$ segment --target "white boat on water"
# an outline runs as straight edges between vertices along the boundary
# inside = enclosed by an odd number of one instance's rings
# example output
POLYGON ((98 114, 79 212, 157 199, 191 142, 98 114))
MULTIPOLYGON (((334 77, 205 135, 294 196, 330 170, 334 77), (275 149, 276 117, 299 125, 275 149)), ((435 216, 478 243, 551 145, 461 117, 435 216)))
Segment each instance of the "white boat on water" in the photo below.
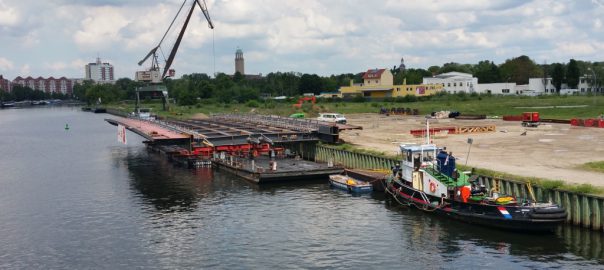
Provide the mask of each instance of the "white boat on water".
POLYGON ((358 180, 348 176, 339 174, 335 174, 329 176, 330 185, 340 189, 346 190, 353 193, 361 193, 370 192, 374 189, 370 183, 364 181, 358 180))

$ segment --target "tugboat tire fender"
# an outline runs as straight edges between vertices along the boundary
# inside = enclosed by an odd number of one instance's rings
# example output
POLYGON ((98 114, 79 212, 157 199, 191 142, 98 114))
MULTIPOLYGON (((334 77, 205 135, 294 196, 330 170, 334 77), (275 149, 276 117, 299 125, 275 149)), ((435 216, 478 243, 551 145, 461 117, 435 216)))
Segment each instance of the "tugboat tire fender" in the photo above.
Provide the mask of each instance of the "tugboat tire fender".
POLYGON ((560 213, 544 214, 533 213, 529 216, 531 216, 531 218, 540 219, 555 219, 566 218, 568 214, 564 213, 560 213))
POLYGON ((536 208, 532 211, 535 213, 542 214, 562 213, 564 213, 566 212, 565 209, 560 208, 556 207, 551 207, 553 208, 536 208))

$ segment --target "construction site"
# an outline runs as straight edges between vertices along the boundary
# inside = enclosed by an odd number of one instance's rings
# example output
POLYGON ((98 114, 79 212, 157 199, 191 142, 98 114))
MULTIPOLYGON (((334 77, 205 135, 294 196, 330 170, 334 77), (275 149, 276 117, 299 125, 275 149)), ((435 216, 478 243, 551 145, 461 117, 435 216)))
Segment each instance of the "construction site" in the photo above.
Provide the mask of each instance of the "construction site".
MULTIPOLYGON (((604 174, 580 169, 579 166, 588 162, 600 161, 604 160, 604 128, 575 126, 570 123, 543 123, 533 126, 525 126, 524 122, 495 119, 462 120, 450 118, 429 119, 431 140, 440 147, 444 147, 457 158, 459 163, 474 167, 496 171, 519 176, 561 180, 571 183, 586 183, 598 186, 604 186, 604 174)), ((368 113, 366 114, 351 114, 345 115, 351 125, 361 126, 363 130, 350 130, 339 135, 342 140, 360 148, 381 152, 393 156, 399 154, 398 145, 402 143, 425 143, 426 117, 410 115, 389 115, 368 113)))

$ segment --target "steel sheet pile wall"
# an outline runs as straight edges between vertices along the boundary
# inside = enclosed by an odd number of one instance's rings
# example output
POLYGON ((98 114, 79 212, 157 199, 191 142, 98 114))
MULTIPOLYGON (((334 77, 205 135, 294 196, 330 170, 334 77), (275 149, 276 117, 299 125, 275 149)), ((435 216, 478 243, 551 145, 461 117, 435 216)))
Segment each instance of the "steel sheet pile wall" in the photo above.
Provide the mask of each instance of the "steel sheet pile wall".
MULTIPOLYGON (((565 191, 545 189, 539 186, 533 185, 533 190, 538 201, 550 201, 566 208, 568 212, 567 223, 595 230, 604 231, 604 197, 569 192, 565 191)), ((316 146, 316 150, 307 152, 314 155, 315 162, 334 162, 334 164, 340 164, 348 168, 365 169, 389 169, 399 161, 388 158, 336 149, 324 146, 316 146)), ((525 198, 530 197, 525 182, 503 179, 496 179, 481 175, 478 179, 480 184, 484 184, 488 190, 494 187, 496 182, 498 182, 500 192, 518 197, 525 198)))
POLYGON ((365 169, 389 169, 397 163, 397 160, 366 154, 356 153, 344 150, 340 150, 323 146, 317 146, 315 152, 315 161, 320 162, 332 162, 336 164, 342 165, 348 168, 365 169))

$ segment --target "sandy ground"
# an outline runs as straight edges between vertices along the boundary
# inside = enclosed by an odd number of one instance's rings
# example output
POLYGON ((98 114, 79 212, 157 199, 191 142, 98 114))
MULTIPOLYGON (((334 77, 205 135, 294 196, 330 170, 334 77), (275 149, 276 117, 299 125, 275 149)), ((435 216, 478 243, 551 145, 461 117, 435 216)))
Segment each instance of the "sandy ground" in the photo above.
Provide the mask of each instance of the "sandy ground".
MULTIPOLYGON (((495 124, 497 132, 464 134, 438 134, 432 141, 439 146, 446 146, 448 151, 452 151, 460 163, 481 168, 510 173, 510 174, 551 179, 558 179, 574 183, 586 183, 604 187, 604 173, 600 173, 581 170, 576 167, 587 162, 604 160, 604 128, 572 127, 568 124, 545 124, 535 128, 523 128, 520 122, 501 121, 497 119, 475 120, 430 119, 430 127, 489 125, 495 124), (474 139, 469 156, 466 161, 469 147, 468 138, 474 139), (520 135, 526 131, 526 135, 520 135)), ((409 130, 425 128, 424 116, 387 116, 376 114, 351 114, 346 116, 350 124, 363 126, 363 130, 344 131, 340 138, 349 143, 368 149, 386 152, 390 154, 398 153, 398 144, 408 142, 418 143, 425 142, 425 138, 417 138, 410 135, 409 130)))

